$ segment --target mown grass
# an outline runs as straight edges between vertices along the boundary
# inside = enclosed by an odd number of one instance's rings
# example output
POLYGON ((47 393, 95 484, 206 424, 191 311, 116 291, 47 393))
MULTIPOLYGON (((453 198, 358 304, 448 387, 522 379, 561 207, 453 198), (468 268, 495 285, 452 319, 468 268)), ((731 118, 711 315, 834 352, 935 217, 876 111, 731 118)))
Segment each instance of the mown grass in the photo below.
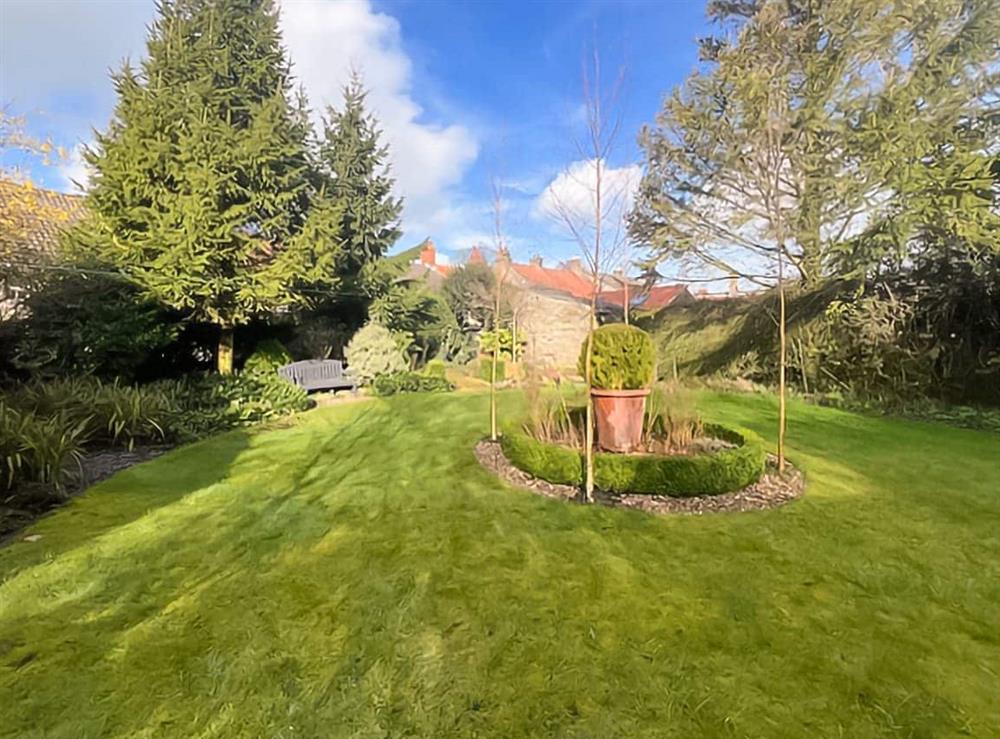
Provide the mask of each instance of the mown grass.
MULTIPOLYGON (((0 735, 24 737, 436 737, 997 736, 1000 725, 1000 436, 933 425, 871 418, 796 403, 791 410, 790 453, 811 480, 806 498, 776 511, 695 518, 657 518, 634 512, 564 504, 506 488, 477 466, 470 449, 487 419, 484 396, 409 396, 312 411, 297 427, 257 434, 231 433, 171 453, 106 481, 32 529, 43 539, 0 549, 0 735)), ((772 436, 774 404, 770 397, 705 395, 700 400, 706 416, 772 436)))

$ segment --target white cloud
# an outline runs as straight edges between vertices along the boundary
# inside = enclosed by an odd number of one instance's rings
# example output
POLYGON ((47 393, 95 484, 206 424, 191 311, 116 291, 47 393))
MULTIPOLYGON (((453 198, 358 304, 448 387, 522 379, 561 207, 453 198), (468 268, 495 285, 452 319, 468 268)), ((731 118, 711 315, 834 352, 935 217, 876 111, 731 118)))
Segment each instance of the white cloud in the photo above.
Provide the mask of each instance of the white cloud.
MULTIPOLYGON (((374 10, 369 0, 286 0, 281 8, 281 27, 297 78, 304 84, 312 106, 319 112, 329 104, 338 104, 353 65, 361 72, 370 91, 369 102, 381 121, 391 152, 398 191, 407 200, 404 221, 408 239, 428 235, 416 229, 431 223, 441 231, 449 226, 435 215, 451 201, 450 190, 456 187, 479 153, 478 139, 467 126, 456 120, 428 120, 414 93, 413 64, 404 47, 400 25, 394 17, 374 10)), ((105 128, 114 100, 114 90, 106 72, 128 55, 135 65, 144 53, 145 26, 156 14, 152 1, 97 0, 56 2, 51 0, 0 0, 0 90, 5 103, 11 101, 18 112, 27 112, 36 132, 69 146, 89 138, 90 127, 105 128)), ((85 175, 77 152, 71 161, 53 171, 53 185, 75 189, 68 181, 85 175)))
MULTIPOLYGON (((598 160, 579 160, 571 163, 551 181, 534 203, 534 213, 535 217, 558 219, 568 216, 576 222, 584 223, 592 221, 596 205, 598 160)), ((601 189, 603 219, 620 221, 631 208, 641 177, 641 169, 637 164, 616 168, 603 163, 601 167, 601 189)))
POLYGON ((59 163, 56 168, 62 180, 62 190, 68 192, 77 192, 87 189, 91 173, 90 169, 83 157, 83 145, 78 145, 71 150, 65 161, 59 163))
POLYGON ((479 145, 473 132, 459 123, 432 123, 422 119, 423 111, 412 95, 412 63, 403 48, 399 23, 394 17, 375 11, 368 0, 286 0, 281 9, 281 27, 294 67, 294 73, 304 85, 313 108, 321 113, 329 104, 340 105, 343 87, 349 79, 352 67, 359 70, 369 91, 368 102, 380 121, 390 150, 398 191, 407 200, 403 224, 409 239, 428 235, 419 228, 446 226, 441 220, 442 203, 448 199, 448 190, 459 183, 478 153, 479 145))
POLYGON ((79 97, 94 95, 105 101, 113 99, 113 88, 107 74, 109 68, 116 68, 125 56, 135 57, 144 50, 145 25, 154 14, 153 2, 123 2, 119 0, 88 0, 84 2, 59 2, 40 0, 0 0, 0 88, 5 102, 10 101, 20 110, 44 107, 52 94, 72 94, 80 105, 79 97))

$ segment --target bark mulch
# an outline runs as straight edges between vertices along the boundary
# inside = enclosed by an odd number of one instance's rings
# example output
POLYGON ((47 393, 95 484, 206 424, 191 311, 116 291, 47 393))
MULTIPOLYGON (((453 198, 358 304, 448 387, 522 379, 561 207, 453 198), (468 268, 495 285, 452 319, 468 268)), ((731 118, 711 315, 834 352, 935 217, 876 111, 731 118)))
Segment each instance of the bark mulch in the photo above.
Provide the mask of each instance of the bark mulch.
MULTIPOLYGON (((680 514, 699 515, 718 512, 740 512, 773 508, 783 505, 801 496, 805 487, 805 479, 801 472, 786 463, 786 473, 779 475, 776 468, 777 460, 773 455, 769 455, 765 473, 758 482, 740 490, 724 494, 678 497, 642 494, 620 494, 595 491, 595 501, 604 505, 635 509, 656 514, 680 514)), ((480 464, 511 485, 546 497, 582 503, 582 490, 574 486, 555 484, 536 478, 514 466, 505 456, 499 443, 483 440, 475 446, 475 455, 480 464)))
POLYGON ((85 453, 80 466, 79 474, 63 488, 61 495, 54 495, 50 486, 31 483, 20 485, 0 499, 0 546, 15 538, 20 531, 48 512, 65 504, 68 500, 84 491, 92 485, 124 469, 159 456, 169 450, 169 446, 136 447, 132 451, 119 449, 97 450, 85 453))

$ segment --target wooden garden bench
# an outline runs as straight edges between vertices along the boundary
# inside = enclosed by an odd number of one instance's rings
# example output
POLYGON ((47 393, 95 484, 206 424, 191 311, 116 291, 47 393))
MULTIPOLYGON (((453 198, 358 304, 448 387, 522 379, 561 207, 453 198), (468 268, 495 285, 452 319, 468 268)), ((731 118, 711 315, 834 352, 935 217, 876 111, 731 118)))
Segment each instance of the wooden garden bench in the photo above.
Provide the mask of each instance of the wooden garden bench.
POLYGON ((278 369, 279 375, 307 391, 322 390, 329 390, 334 391, 348 389, 357 392, 358 382, 348 374, 340 360, 326 359, 313 359, 294 362, 278 369))

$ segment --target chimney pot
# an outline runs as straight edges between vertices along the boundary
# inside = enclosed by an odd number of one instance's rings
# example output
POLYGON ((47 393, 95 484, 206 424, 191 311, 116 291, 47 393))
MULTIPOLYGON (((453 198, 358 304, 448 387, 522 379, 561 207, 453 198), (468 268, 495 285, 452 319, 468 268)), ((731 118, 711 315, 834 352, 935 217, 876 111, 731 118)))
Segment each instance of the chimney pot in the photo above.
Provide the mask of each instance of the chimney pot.
POLYGON ((420 260, 422 264, 429 266, 434 266, 436 263, 436 248, 433 242, 429 239, 426 239, 420 253, 420 260))

